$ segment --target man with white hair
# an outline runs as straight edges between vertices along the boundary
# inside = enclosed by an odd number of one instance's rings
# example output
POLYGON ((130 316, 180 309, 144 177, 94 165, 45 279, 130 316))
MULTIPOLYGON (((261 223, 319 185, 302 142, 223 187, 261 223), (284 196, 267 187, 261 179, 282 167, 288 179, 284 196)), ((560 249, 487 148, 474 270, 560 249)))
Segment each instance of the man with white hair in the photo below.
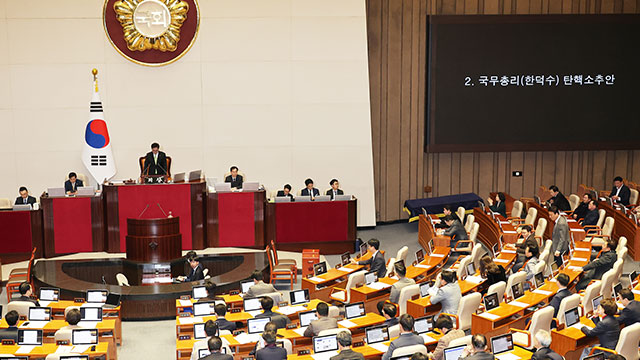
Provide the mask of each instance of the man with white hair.
POLYGON ((563 360, 563 357, 558 354, 549 348, 552 340, 551 335, 548 331, 543 330, 539 330, 534 337, 534 345, 537 350, 531 357, 532 360, 543 360, 547 359, 556 360, 563 360))

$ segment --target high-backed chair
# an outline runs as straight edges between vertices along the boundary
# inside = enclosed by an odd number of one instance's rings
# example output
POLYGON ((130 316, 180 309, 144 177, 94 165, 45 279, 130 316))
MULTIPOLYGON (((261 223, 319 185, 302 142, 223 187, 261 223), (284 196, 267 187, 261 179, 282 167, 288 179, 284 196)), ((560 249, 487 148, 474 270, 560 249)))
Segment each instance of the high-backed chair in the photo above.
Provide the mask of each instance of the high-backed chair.
POLYGON ((526 272, 522 271, 518 271, 507 278, 506 290, 505 294, 507 298, 512 299, 513 299, 512 287, 513 285, 522 282, 523 284, 526 280, 526 272))
POLYGON ((638 345, 640 341, 640 323, 636 323, 622 329, 620 333, 620 337, 616 346, 615 350, 613 350, 597 346, 592 349, 590 355, 594 353, 594 351, 602 351, 622 355, 627 360, 636 360, 640 359, 640 355, 638 345))
POLYGON ((618 244, 615 250, 618 255, 619 258, 620 256, 620 252, 622 249, 627 247, 627 238, 624 236, 620 236, 618 240, 618 244))
POLYGON ((532 350, 534 346, 533 338, 539 330, 543 330, 550 332, 551 323, 553 319, 554 309, 552 306, 547 306, 539 310, 535 311, 528 326, 528 330, 523 330, 512 328, 510 330, 513 334, 513 340, 514 344, 532 350))
POLYGON ((544 275, 544 269, 546 268, 546 264, 545 260, 540 260, 534 267, 534 274, 536 274, 540 272, 543 272, 544 275))
POLYGON ((410 356, 416 353, 421 353, 425 355, 427 355, 427 349, 425 345, 410 345, 412 346, 407 346, 396 348, 391 355, 391 358, 401 357, 406 356, 410 356))
POLYGON ((26 278, 29 273, 30 275, 30 270, 33 265, 35 258, 35 254, 37 250, 37 247, 34 247, 28 263, 26 268, 16 268, 12 269, 9 275, 9 279, 11 280, 15 280, 17 278, 26 278))
POLYGON ((129 282, 127 278, 124 274, 120 273, 119 273, 117 274, 116 275, 116 279, 119 286, 130 286, 129 282))
POLYGON ((0 209, 11 209, 13 205, 11 204, 13 204, 9 198, 0 198, 0 209))
POLYGON ((573 294, 567 297, 566 297, 561 301, 557 315, 557 319, 556 324, 560 325, 561 324, 565 324, 564 314, 567 310, 571 309, 580 305, 580 294, 573 294))
POLYGON ((611 238, 614 226, 615 226, 615 221, 613 217, 606 217, 603 228, 592 227, 590 226, 585 226, 585 230, 588 230, 588 235, 585 241, 591 242, 592 246, 603 246, 606 239, 611 238))
POLYGON ((482 300, 482 295, 478 292, 473 292, 469 294, 462 297, 459 304, 458 311, 458 315, 450 314, 446 314, 456 320, 456 329, 467 330, 471 329, 471 324, 472 314, 476 313, 479 307, 482 300))
POLYGON ((386 265, 386 273, 387 275, 393 273, 394 273, 394 265, 396 261, 396 258, 393 258, 389 259, 386 265))
POLYGON ((547 225, 547 220, 544 218, 539 218, 537 224, 536 228, 535 226, 534 236, 537 241, 539 246, 542 246, 543 242, 543 238, 547 225))
POLYGON ((522 214, 523 210, 523 203, 519 200, 515 200, 512 207, 511 213, 507 220, 511 222, 514 219, 521 219, 522 214))
POLYGON ((405 262, 406 265, 406 259, 408 252, 408 247, 406 246, 404 246, 398 250, 396 257, 396 261, 400 261, 401 260, 405 262))
POLYGON ((344 303, 350 303, 351 299, 350 298, 351 293, 351 289, 360 286, 364 283, 364 276, 366 273, 366 271, 362 270, 350 274, 347 279, 346 285, 344 289, 337 287, 333 288, 330 295, 330 299, 336 301, 344 303))
POLYGON ((572 212, 573 211, 578 207, 580 202, 580 198, 579 196, 575 194, 571 194, 568 200, 570 204, 570 208, 572 212))
POLYGON ((337 306, 329 306, 329 310, 328 317, 337 319, 340 318, 340 308, 337 306))
POLYGON ((277 265, 273 257, 273 251, 270 250, 270 246, 268 244, 266 251, 269 263, 270 273, 270 283, 274 283, 278 280, 289 280, 290 284, 290 287, 293 291, 294 281, 297 281, 297 269, 295 272, 292 267, 288 265, 277 265))
POLYGON ((65 319, 66 317, 66 316, 69 311, 74 310, 72 309, 80 310, 80 307, 78 306, 69 306, 65 308, 64 313, 65 319))
POLYGON ((9 312, 13 310, 17 311, 21 319, 22 318, 28 318, 29 308, 34 307, 35 307, 35 303, 28 301, 22 301, 16 300, 18 301, 12 301, 7 304, 5 313, 9 312))
POLYGON ((614 285, 620 281, 622 274, 623 270, 624 260, 623 258, 618 258, 614 263, 614 264, 612 268, 613 269, 615 273, 614 280, 614 285))
POLYGON ((595 281, 586 287, 584 294, 581 298, 581 307, 583 311, 583 316, 584 316, 593 312, 593 305, 592 300, 600 294, 602 282, 600 281, 595 281))
POLYGON ((420 294, 420 290, 419 285, 415 284, 416 285, 412 285, 406 286, 401 289, 399 296, 398 305, 398 316, 407 313, 407 302, 412 299, 412 297, 420 294))
POLYGON ((537 216, 537 209, 533 207, 530 207, 527 212, 527 214, 524 220, 522 219, 513 219, 511 220, 513 224, 518 226, 529 225, 533 228, 534 228, 534 223, 537 216))
POLYGON ((600 295, 602 295, 604 299, 605 298, 610 298, 612 294, 612 287, 615 283, 617 274, 615 269, 612 268, 604 273, 601 280, 601 286, 600 295))
POLYGON ((388 327, 389 338, 392 339, 398 337, 400 334, 400 324, 398 324, 388 327))
POLYGON ((489 295, 487 294, 497 293, 499 301, 504 303, 504 295, 506 288, 506 284, 504 281, 500 281, 496 283, 495 283, 490 286, 489 287, 486 294, 489 295))
POLYGON ((270 246, 271 254, 274 260, 276 265, 288 266, 292 268, 290 269, 295 272, 296 276, 296 282, 297 280, 297 263, 295 259, 283 259, 279 258, 278 254, 277 249, 273 240, 270 240, 270 246))
POLYGON ((631 188, 630 191, 631 192, 630 197, 629 203, 633 206, 638 204, 639 192, 638 190, 631 188))
POLYGON ((69 341, 70 344, 72 340, 72 330, 74 329, 60 329, 56 331, 54 335, 54 339, 56 342, 61 341, 69 341))
MULTIPOLYGON (((247 180, 247 178, 244 172, 238 170, 238 175, 242 176, 243 180, 243 182, 246 182, 247 180)), ((222 179, 223 183, 225 181, 226 177, 231 175, 231 173, 232 172, 228 171, 223 175, 222 179)))
POLYGON ((471 233, 472 227, 475 221, 475 216, 472 214, 468 214, 467 219, 466 218, 464 228, 465 226, 465 230, 469 235, 470 231, 471 233))
POLYGON ((460 206, 459 208, 458 206, 456 213, 462 223, 464 221, 466 210, 464 207, 460 206))
MULTIPOLYGON (((471 253, 471 261, 473 262, 475 269, 479 269, 480 267, 480 262, 481 258, 484 253, 481 243, 477 242, 478 243, 475 243, 474 247, 471 253)), ((477 230, 476 233, 477 235, 477 230)))
POLYGON ((461 338, 458 338, 450 341, 448 347, 454 347, 464 345, 471 345, 472 337, 472 335, 468 335, 461 338))
POLYGON ((280 339, 277 339, 276 343, 280 343, 280 341, 283 345, 283 346, 287 352, 287 355, 289 355, 293 354, 293 348, 292 341, 288 339, 284 338, 280 339))
MULTIPOLYGON (((169 180, 171 180, 171 169, 172 159, 170 156, 166 156, 166 171, 168 179, 169 180)), ((139 158, 140 176, 141 180, 143 176, 146 168, 145 165, 145 156, 143 156, 139 158)))
POLYGON ((458 240, 454 248, 454 251, 464 253, 470 253, 473 249, 474 245, 476 244, 476 240, 479 229, 479 223, 473 223, 471 232, 468 240, 458 240))
POLYGON ((273 293, 268 293, 260 295, 261 296, 267 297, 271 297, 274 303, 274 304, 278 304, 282 302, 284 300, 283 295, 282 293, 278 292, 271 292, 273 293))
POLYGON ((458 264, 456 270, 455 268, 457 279, 461 279, 464 274, 466 274, 466 268, 469 263, 471 263, 472 260, 471 256, 466 256, 460 260, 458 264))

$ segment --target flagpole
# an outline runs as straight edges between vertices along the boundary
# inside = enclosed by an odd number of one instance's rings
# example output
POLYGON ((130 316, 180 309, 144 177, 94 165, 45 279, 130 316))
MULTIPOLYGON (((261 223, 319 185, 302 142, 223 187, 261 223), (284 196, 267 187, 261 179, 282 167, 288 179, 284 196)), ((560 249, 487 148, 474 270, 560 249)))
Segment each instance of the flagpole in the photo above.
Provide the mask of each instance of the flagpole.
POLYGON ((95 67, 92 71, 95 87, 95 91, 97 94, 98 90, 98 84, 97 77, 98 71, 95 67))

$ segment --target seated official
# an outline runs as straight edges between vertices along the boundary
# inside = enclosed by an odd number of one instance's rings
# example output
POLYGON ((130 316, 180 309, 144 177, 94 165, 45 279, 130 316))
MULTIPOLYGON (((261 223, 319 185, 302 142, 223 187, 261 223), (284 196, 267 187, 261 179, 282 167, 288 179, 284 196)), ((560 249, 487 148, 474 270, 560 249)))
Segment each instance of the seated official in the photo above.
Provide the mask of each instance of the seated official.
POLYGON ((155 142, 151 144, 151 152, 148 152, 145 156, 144 167, 142 173, 143 176, 152 175, 167 175, 167 163, 166 154, 159 150, 160 145, 155 142))
POLYGON ((227 311, 226 305, 218 303, 214 306, 214 310, 216 314, 216 322, 220 330, 225 330, 232 331, 236 330, 236 322, 229 321, 225 318, 227 311))
POLYGON ((548 205, 554 205, 561 211, 565 212, 571 210, 571 206, 565 196, 560 192, 558 187, 552 184, 549 188, 552 197, 548 201, 548 205))
POLYGON ((68 176, 70 178, 69 179, 65 181, 64 185, 65 191, 65 193, 69 195, 75 195, 77 192, 77 188, 79 187, 83 187, 83 181, 79 179, 77 179, 77 174, 74 172, 70 172, 68 176))
POLYGON ((513 273, 517 272, 524 264, 526 260, 525 251, 527 247, 533 248, 534 247, 538 247, 537 241, 530 225, 524 225, 521 227, 521 231, 520 235, 525 240, 519 243, 516 243, 516 249, 517 257, 516 262, 512 269, 513 273))
POLYGON ((338 354, 330 358, 330 360, 365 360, 364 355, 351 349, 352 341, 352 337, 350 332, 344 331, 340 331, 336 336, 338 344, 338 354))
POLYGON ((593 226, 598 224, 599 218, 598 205, 597 201, 593 200, 591 200, 588 205, 588 211, 587 211, 583 220, 581 224, 583 226, 593 226))
POLYGON ((554 309, 554 313, 553 317, 557 318, 558 313, 560 305, 563 299, 573 294, 568 288, 570 280, 569 276, 561 272, 556 278, 558 287, 558 290, 549 303, 554 309))
MULTIPOLYGON (((209 348, 208 342, 213 336, 218 336, 219 330, 218 321, 209 320, 205 322, 204 329, 207 338, 201 340, 195 341, 192 348, 191 360, 199 360, 199 350, 209 348)), ((225 339, 221 338, 222 345, 221 343, 220 349, 226 345, 228 347, 228 343, 225 339)))
POLYGON ((385 320, 383 325, 390 327, 398 324, 397 312, 397 308, 395 304, 383 300, 377 303, 378 313, 383 316, 385 320))
POLYGON ((579 204, 573 212, 571 216, 576 220, 580 219, 584 219, 588 211, 588 206, 590 201, 593 200, 590 193, 585 193, 582 198, 581 202, 579 204))
POLYGON ((565 360, 562 356, 550 349, 550 345, 552 341, 551 334, 547 331, 543 330, 539 330, 534 336, 534 345, 537 350, 531 357, 532 360, 565 360))
POLYGON ((246 293, 244 298, 248 298, 257 297, 266 294, 277 292, 276 288, 271 284, 267 284, 263 282, 263 275, 261 271, 255 270, 252 274, 250 278, 254 281, 254 285, 252 285, 246 293))
POLYGON ((375 239, 370 239, 367 244, 367 250, 371 255, 370 259, 359 261, 354 260, 356 259, 351 259, 351 263, 356 263, 360 265, 370 265, 370 271, 375 272, 378 278, 384 278, 386 273, 386 268, 384 256, 379 250, 380 244, 379 240, 375 239))
POLYGON ((636 301, 634 294, 631 290, 625 288, 619 291, 620 299, 620 303, 625 307, 619 312, 620 314, 616 319, 619 324, 624 324, 625 326, 629 326, 635 323, 640 323, 640 302, 636 301))
POLYGON ((225 300, 221 297, 215 295, 216 289, 217 289, 217 285, 211 281, 207 280, 204 285, 207 293, 207 297, 202 298, 198 299, 197 303, 198 302, 205 302, 209 301, 220 300, 224 301, 225 300))
POLYGON ((489 207, 493 213, 498 213, 501 215, 506 218, 507 217, 506 212, 506 205, 505 203, 506 197, 503 192, 498 192, 495 198, 495 202, 494 204, 494 200, 489 197, 487 200, 489 204, 489 207))
POLYGON ((293 201, 294 197, 293 194, 291 192, 292 188, 290 184, 285 184, 283 188, 283 190, 278 190, 277 194, 275 195, 278 197, 283 197, 287 196, 291 198, 293 201))
POLYGON ((243 183, 243 176, 238 174, 238 167, 233 165, 230 169, 230 175, 226 176, 225 181, 227 183, 231 183, 231 185, 230 185, 232 189, 242 189, 243 183))
POLYGON ((337 195, 342 195, 344 194, 343 190, 339 189, 339 181, 336 179, 332 179, 330 182, 331 189, 327 190, 326 194, 324 195, 329 195, 331 196, 331 200, 334 200, 337 195))
POLYGON ((287 351, 282 347, 276 345, 276 331, 263 331, 262 337, 265 343, 264 347, 256 352, 256 360, 287 360, 287 351))
POLYGON ((222 343, 223 345, 222 339, 218 336, 211 336, 208 340, 207 345, 208 343, 208 347, 210 354, 205 357, 199 359, 204 360, 232 360, 234 359, 233 355, 229 354, 225 354, 221 353, 222 343))
POLYGON ((0 340, 10 339, 17 343, 18 339, 18 328, 16 325, 19 319, 19 314, 15 309, 6 313, 4 318, 7 323, 8 328, 0 329, 0 340))
POLYGON ((459 329, 454 329, 453 321, 450 316, 444 315, 440 315, 434 324, 434 330, 438 330, 443 336, 439 339, 436 347, 433 353, 428 354, 429 358, 435 360, 442 360, 443 358, 444 349, 448 347, 450 342, 453 340, 464 337, 465 335, 464 331, 459 329))
POLYGON ((614 263, 617 259, 617 254, 615 250, 617 246, 617 240, 611 238, 607 238, 602 250, 597 258, 582 267, 583 271, 583 276, 576 286, 576 291, 584 290, 592 280, 601 280, 605 272, 613 268, 614 263))
POLYGON ((81 327, 77 324, 81 321, 82 318, 80 310, 77 308, 73 308, 68 311, 65 315, 65 321, 69 324, 59 329, 58 331, 69 331, 71 330, 80 328, 81 327))
POLYGON ((407 278, 406 275, 407 270, 405 266, 399 262, 394 263, 394 272, 399 278, 391 287, 389 301, 393 303, 398 303, 399 298, 401 290, 407 286, 414 285, 417 283, 413 279, 407 278))
POLYGON ((443 235, 451 237, 450 246, 453 249, 459 240, 469 240, 468 235, 464 227, 460 221, 455 219, 450 215, 444 216, 444 221, 448 227, 445 231, 443 235))
POLYGON ((312 179, 309 178, 305 180, 305 186, 306 187, 301 190, 301 196, 307 196, 312 198, 312 199, 320 195, 320 193, 318 189, 314 188, 314 183, 312 179))
MULTIPOLYGON (((255 356, 257 352, 258 351, 266 346, 266 343, 262 337, 256 342, 254 348, 250 351, 249 355, 251 356, 255 356)), ((267 332, 270 331, 276 333, 278 328, 276 324, 272 321, 269 321, 265 326, 263 332, 267 332)))
POLYGON ((328 317, 329 311, 329 307, 326 303, 322 302, 317 305, 316 309, 317 313, 317 320, 311 321, 304 333, 304 337, 310 337, 317 336, 321 331, 329 329, 334 329, 338 328, 338 324, 336 319, 328 317))
POLYGON ((14 300, 19 301, 24 301, 31 302, 36 306, 40 306, 38 300, 32 297, 33 294, 31 285, 27 282, 24 282, 19 285, 19 292, 21 296, 18 298, 14 300))
POLYGON ((444 216, 441 220, 440 222, 435 225, 435 228, 444 229, 448 229, 449 227, 444 221, 444 217, 450 215, 455 219, 453 220, 457 220, 461 222, 461 219, 460 219, 455 211, 453 211, 453 206, 451 205, 445 205, 443 208, 443 212, 444 216))
POLYGON ((453 315, 457 315, 460 301, 462 296, 460 287, 457 283, 457 276, 455 272, 450 270, 443 270, 441 274, 441 279, 440 284, 437 284, 439 287, 435 295, 431 296, 430 299, 431 304, 435 304, 440 303, 442 307, 441 311, 438 313, 444 313, 453 315))
POLYGON ((506 274, 506 271, 502 265, 498 265, 493 261, 492 257, 488 255, 484 255, 481 259, 479 269, 481 276, 486 279, 486 285, 489 286, 501 281, 507 282, 506 274))
MULTIPOLYGON (((593 346, 598 346, 613 350, 615 350, 620 334, 620 329, 618 321, 614 317, 617 311, 617 306, 614 300, 610 299, 603 299, 598 307, 594 312, 595 317, 591 318, 596 325, 592 330, 584 326, 580 330, 587 336, 594 337, 598 337, 600 344, 593 346)), ((587 347, 583 352, 583 356, 581 358, 589 354, 591 347, 587 347)))
POLYGON ((271 318, 271 322, 275 323, 278 329, 285 328, 287 324, 291 322, 289 318, 286 316, 276 312, 273 312, 272 310, 274 303, 273 299, 268 296, 264 296, 260 299, 260 303, 263 310, 263 313, 257 315, 255 318, 260 318, 269 317, 271 318))
POLYGON ((394 350, 403 347, 415 345, 424 345, 424 341, 422 337, 418 335, 413 332, 414 323, 414 319, 411 315, 407 314, 402 314, 399 319, 400 327, 400 333, 399 337, 391 342, 386 353, 382 356, 382 360, 389 360, 392 356, 394 350))
POLYGON ((23 186, 19 188, 19 192, 20 196, 16 198, 15 203, 13 204, 18 205, 28 204, 32 205, 36 203, 37 199, 34 197, 29 195, 28 190, 26 187, 23 186))
POLYGON ((524 285, 525 290, 530 289, 530 282, 532 282, 535 274, 535 268, 539 261, 538 256, 539 258, 539 249, 536 245, 535 247, 527 247, 525 251, 525 255, 527 259, 526 263, 525 261, 524 271, 526 274, 526 281, 524 285))
POLYGON ((487 340, 485 336, 481 334, 477 334, 472 336, 471 345, 467 346, 464 350, 460 358, 468 360, 491 360, 495 359, 494 355, 487 351, 487 340))
POLYGON ((192 257, 188 259, 188 261, 191 268, 189 275, 185 276, 180 276, 176 279, 183 282, 191 282, 195 281, 204 280, 204 271, 202 266, 199 261, 198 257, 192 257))
POLYGON ((621 204, 625 206, 629 206, 630 202, 630 197, 631 193, 629 187, 624 184, 621 176, 615 177, 613 182, 614 186, 609 196, 615 203, 621 204))

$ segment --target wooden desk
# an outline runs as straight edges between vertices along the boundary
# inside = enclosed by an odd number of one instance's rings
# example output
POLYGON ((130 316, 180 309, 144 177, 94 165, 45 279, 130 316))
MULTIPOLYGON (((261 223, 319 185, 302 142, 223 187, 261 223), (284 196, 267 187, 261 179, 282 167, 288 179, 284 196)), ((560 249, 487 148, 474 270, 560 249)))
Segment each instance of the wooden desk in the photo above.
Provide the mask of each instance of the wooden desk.
MULTIPOLYGON (((566 328, 559 331, 555 329, 551 330, 552 342, 550 348, 559 354, 563 355, 566 360, 579 360, 581 354, 584 347, 597 343, 599 339, 591 337, 587 337, 580 329, 572 328, 566 328)), ((591 320, 585 317, 581 317, 580 323, 594 328, 595 324, 591 320)))
MULTIPOLYGON (((222 298, 225 302, 226 305, 230 308, 242 308, 243 304, 243 298, 238 295, 232 295, 227 294, 223 295, 216 295, 222 298)), ((180 313, 186 311, 191 311, 193 304, 198 300, 194 299, 185 300, 176 299, 176 317, 180 313), (184 300, 185 304, 182 304, 184 300), (187 301, 190 304, 186 304, 187 301)))
POLYGON ((434 228, 433 222, 441 221, 434 215, 429 215, 429 219, 422 214, 418 215, 419 221, 419 228, 418 239, 421 246, 425 249, 429 249, 429 242, 433 240, 435 246, 439 246, 450 247, 450 237, 437 234, 434 228))
MULTIPOLYGON (((42 346, 38 346, 34 348, 29 354, 15 353, 21 347, 18 345, 0 345, 0 353, 5 354, 14 354, 17 356, 21 355, 24 356, 24 355, 28 356, 30 360, 37 359, 45 359, 48 354, 51 354, 56 352, 59 346, 52 344, 43 344, 42 346)), ((90 348, 82 354, 90 355, 90 359, 95 359, 101 356, 107 356, 108 348, 109 344, 105 343, 99 343, 93 352, 90 348)))
MULTIPOLYGON (((555 222, 550 219, 549 210, 534 202, 529 202, 528 205, 530 207, 536 208, 537 212, 537 216, 534 225, 537 225, 539 219, 543 218, 547 220, 547 226, 545 230, 543 238, 545 239, 551 239, 554 226, 555 222)), ((573 219, 567 217, 567 222, 569 227, 570 233, 574 241, 578 242, 582 241, 587 237, 583 227, 579 223, 573 219)))
POLYGON ((627 246, 629 255, 636 261, 640 260, 640 229, 636 223, 619 210, 615 210, 610 206, 604 202, 600 202, 600 208, 604 209, 606 213, 606 216, 610 216, 614 218, 615 224, 612 235, 615 239, 619 239, 619 237, 623 236, 627 238, 627 246))
POLYGON ((28 260, 30 258, 32 249, 37 248, 35 258, 39 258, 43 256, 43 219, 42 210, 22 211, 0 210, 0 241, 3 245, 0 249, 0 261, 5 264, 11 262, 28 260))
MULTIPOLYGON (((350 264, 345 267, 350 268, 355 270, 349 273, 348 273, 332 268, 328 269, 327 273, 317 276, 323 281, 316 281, 309 278, 302 278, 301 283, 302 289, 309 289, 310 298, 314 298, 322 300, 326 302, 330 302, 330 295, 332 288, 344 282, 349 275, 354 272, 363 269, 365 266, 354 264, 350 264)), ((368 253, 359 260, 366 260, 372 256, 368 253)))
MULTIPOLYGON (((115 333, 116 343, 121 346, 122 342, 122 324, 120 311, 121 307, 119 306, 115 308, 105 308, 104 306, 102 310, 103 314, 103 320, 115 320, 115 333)), ((73 306, 74 307, 79 307, 85 303, 75 303, 74 301, 66 300, 61 300, 56 302, 51 302, 45 305, 51 308, 53 320, 65 320, 64 312, 66 308, 73 306)), ((40 301, 41 306, 45 306, 44 301, 40 301)))
POLYGON ((474 208, 473 213, 475 220, 479 225, 477 240, 484 244, 488 249, 492 249, 494 245, 502 239, 503 244, 512 244, 516 243, 518 235, 514 227, 499 215, 498 220, 502 222, 498 224, 493 217, 486 213, 480 208, 474 208))
MULTIPOLYGON (((424 316, 437 313, 441 308, 440 304, 431 305, 430 299, 430 296, 422 297, 416 299, 407 301, 407 313, 411 315, 415 318, 423 317, 424 316)), ((460 286, 461 292, 464 295, 468 293, 477 289, 480 284, 469 282, 464 280, 460 280, 456 283, 460 286)))
POLYGON ((248 192, 206 193, 206 224, 207 232, 206 247, 247 247, 264 249, 269 240, 274 238, 265 239, 265 205, 266 197, 264 189, 259 191, 248 192))

